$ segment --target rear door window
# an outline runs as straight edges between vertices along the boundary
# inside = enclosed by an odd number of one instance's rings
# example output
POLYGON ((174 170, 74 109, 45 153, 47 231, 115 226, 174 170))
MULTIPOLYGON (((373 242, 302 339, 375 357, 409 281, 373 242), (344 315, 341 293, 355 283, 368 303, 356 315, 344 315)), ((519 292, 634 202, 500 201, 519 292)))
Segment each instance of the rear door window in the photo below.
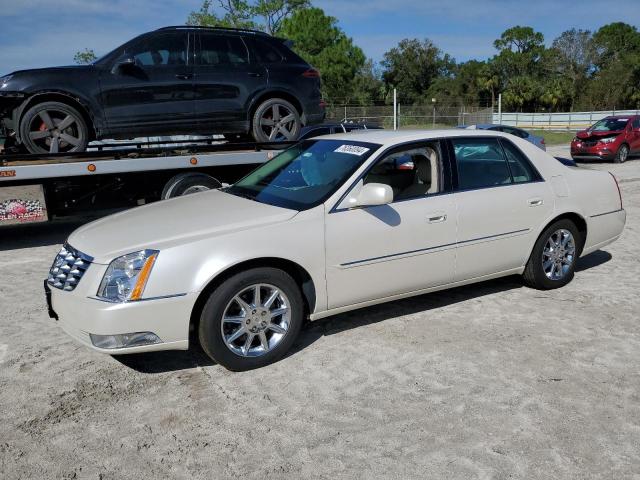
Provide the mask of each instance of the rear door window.
POLYGON ((522 152, 509 141, 501 139, 500 141, 503 147, 514 183, 525 183, 539 180, 542 178, 522 152))
POLYGON ((453 138, 452 141, 458 173, 458 190, 489 188, 512 183, 509 167, 497 138, 453 138))
POLYGON ((200 49, 198 57, 198 63, 202 66, 220 66, 243 65, 249 63, 248 51, 243 41, 239 36, 233 35, 225 35, 202 33, 200 36, 200 49))

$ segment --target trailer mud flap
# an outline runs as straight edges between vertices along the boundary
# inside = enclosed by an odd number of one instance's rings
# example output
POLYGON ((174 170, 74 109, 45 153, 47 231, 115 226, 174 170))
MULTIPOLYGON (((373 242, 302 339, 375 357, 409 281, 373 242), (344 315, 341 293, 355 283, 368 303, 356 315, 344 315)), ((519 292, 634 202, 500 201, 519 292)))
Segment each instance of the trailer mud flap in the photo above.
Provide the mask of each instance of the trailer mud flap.
POLYGON ((0 226, 33 223, 46 222, 48 217, 44 195, 44 191, 42 185, 26 185, 24 186, 0 187, 0 226))

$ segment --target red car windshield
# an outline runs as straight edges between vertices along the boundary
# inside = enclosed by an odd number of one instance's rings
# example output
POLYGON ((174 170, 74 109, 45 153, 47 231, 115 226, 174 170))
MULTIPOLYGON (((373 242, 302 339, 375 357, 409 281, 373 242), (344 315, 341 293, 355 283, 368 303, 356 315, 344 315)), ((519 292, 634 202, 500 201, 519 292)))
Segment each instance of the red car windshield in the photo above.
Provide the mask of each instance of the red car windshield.
POLYGON ((589 130, 592 131, 619 131, 624 129, 628 122, 629 118, 606 118, 599 121, 592 126, 589 130))

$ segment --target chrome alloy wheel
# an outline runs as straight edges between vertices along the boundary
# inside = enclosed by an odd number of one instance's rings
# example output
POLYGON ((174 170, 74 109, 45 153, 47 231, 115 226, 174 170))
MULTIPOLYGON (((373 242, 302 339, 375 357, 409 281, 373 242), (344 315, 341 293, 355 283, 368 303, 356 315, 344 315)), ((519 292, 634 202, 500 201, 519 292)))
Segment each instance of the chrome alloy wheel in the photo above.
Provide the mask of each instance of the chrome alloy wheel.
POLYGON ((260 119, 260 127, 270 141, 278 141, 295 140, 297 126, 296 125, 296 115, 286 105, 275 103, 263 113, 260 119))
POLYGON ((569 230, 561 229, 554 232, 548 239, 544 247, 542 254, 542 265, 545 275, 550 279, 555 281, 563 279, 570 269, 575 260, 575 254, 576 250, 574 237, 569 230))
POLYGON ((266 354, 278 345, 286 335, 290 325, 291 313, 289 300, 283 292, 273 285, 267 284, 256 284, 245 288, 236 294, 225 308, 221 324, 222 334, 225 345, 235 354, 245 357, 257 357, 266 354))

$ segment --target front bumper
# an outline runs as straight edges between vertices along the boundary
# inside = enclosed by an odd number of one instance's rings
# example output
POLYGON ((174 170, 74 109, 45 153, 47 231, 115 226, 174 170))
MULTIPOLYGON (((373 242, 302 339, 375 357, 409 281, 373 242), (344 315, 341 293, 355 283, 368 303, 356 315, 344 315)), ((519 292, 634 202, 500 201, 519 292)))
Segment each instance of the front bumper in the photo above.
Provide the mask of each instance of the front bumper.
POLYGON ((571 145, 571 157, 575 160, 593 160, 597 161, 602 160, 613 160, 617 151, 617 147, 599 145, 592 147, 579 147, 573 144, 571 145))
POLYGON ((112 303, 70 292, 64 291, 45 285, 45 292, 48 298, 49 313, 66 333, 79 342, 97 351, 108 354, 122 354, 166 350, 187 350, 189 343, 189 326, 191 313, 197 297, 195 293, 176 296, 122 303, 112 303), (129 334, 134 332, 152 332, 160 338, 161 343, 123 348, 98 348, 93 343, 90 335, 118 335, 129 334))

